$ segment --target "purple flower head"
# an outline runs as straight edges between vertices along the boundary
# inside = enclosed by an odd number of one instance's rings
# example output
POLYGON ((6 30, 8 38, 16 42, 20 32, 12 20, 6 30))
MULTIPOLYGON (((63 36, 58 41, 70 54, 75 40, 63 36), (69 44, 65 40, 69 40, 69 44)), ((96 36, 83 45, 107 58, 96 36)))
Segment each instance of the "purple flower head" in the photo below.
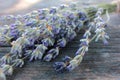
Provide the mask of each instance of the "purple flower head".
POLYGON ((73 20, 75 17, 73 13, 70 13, 67 18, 71 20, 73 20))
POLYGON ((46 54, 48 55, 44 56, 43 60, 48 62, 52 60, 53 54, 46 54))
POLYGON ((42 44, 45 46, 53 46, 54 44, 54 40, 51 38, 46 38, 42 40, 42 44))
POLYGON ((69 62, 72 58, 68 56, 66 56, 62 59, 63 61, 64 62, 69 62))
POLYGON ((59 23, 63 25, 66 24, 66 20, 62 18, 60 20, 59 18, 59 23))
POLYGON ((71 65, 69 65, 66 67, 67 71, 71 71, 75 68, 71 65))
POLYGON ((10 64, 12 60, 12 56, 11 58, 10 54, 7 54, 0 59, 1 64, 10 64))
POLYGON ((52 31, 54 34, 58 34, 60 31, 60 27, 56 25, 53 25, 52 27, 52 31))
POLYGON ((53 65, 53 66, 57 72, 63 72, 65 70, 66 64, 63 62, 55 62, 53 65))
POLYGON ((50 19, 54 22, 58 20, 60 18, 57 16, 52 16, 52 19, 50 19))
POLYGON ((15 39, 19 36, 19 31, 16 25, 14 24, 13 23, 10 27, 10 31, 9 36, 15 39))
POLYGON ((25 64, 24 63, 23 59, 16 59, 13 61, 16 67, 21 67, 25 64))
POLYGON ((57 12, 57 8, 55 7, 53 7, 51 8, 49 13, 51 14, 55 14, 57 12))
POLYGON ((59 53, 59 52, 58 48, 53 49, 55 48, 52 49, 47 52, 47 54, 43 59, 43 60, 48 61, 50 61, 56 57, 59 53))
POLYGON ((39 18, 41 20, 45 19, 45 16, 44 15, 40 15, 39 18))
POLYGON ((83 21, 86 20, 87 17, 85 13, 80 11, 79 11, 77 15, 79 18, 79 19, 83 21))
POLYGON ((72 31, 67 34, 67 39, 70 41, 74 39, 76 35, 77 35, 75 31, 72 31))
POLYGON ((65 47, 67 42, 65 38, 61 38, 63 39, 59 39, 57 42, 57 46, 61 47, 65 47))
POLYGON ((2 65, 2 69, 6 75, 12 75, 13 73, 13 66, 7 64, 3 64, 5 65, 2 65))
POLYGON ((31 26, 31 27, 35 25, 35 23, 36 25, 38 21, 36 19, 32 19, 32 18, 28 21, 27 21, 25 25, 27 26, 31 26))
POLYGON ((70 14, 70 12, 66 11, 68 12, 64 12, 63 15, 66 19, 70 14))
POLYGON ((35 42, 35 39, 31 38, 28 39, 30 43, 29 46, 33 46, 35 42))
POLYGON ((73 23, 70 19, 67 23, 67 25, 68 25, 72 26, 72 22, 73 23))
POLYGON ((54 55, 52 57, 53 59, 57 57, 59 54, 59 47, 55 47, 57 48, 54 48, 50 50, 46 53, 50 54, 54 55))

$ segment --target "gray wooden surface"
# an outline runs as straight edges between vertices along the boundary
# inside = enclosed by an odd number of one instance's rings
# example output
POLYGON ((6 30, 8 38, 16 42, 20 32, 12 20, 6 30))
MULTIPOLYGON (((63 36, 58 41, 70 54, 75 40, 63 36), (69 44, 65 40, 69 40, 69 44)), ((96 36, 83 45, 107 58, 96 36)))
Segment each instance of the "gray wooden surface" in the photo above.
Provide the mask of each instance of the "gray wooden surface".
MULTIPOLYGON (((109 45, 105 46, 101 43, 103 42, 94 43, 90 44, 90 47, 88 52, 85 56, 80 66, 71 72, 68 73, 68 72, 60 74, 61 73, 56 73, 52 67, 53 62, 58 61, 60 61, 62 57, 63 57, 66 55, 73 56, 76 51, 78 48, 79 40, 81 37, 80 32, 78 35, 73 41, 68 44, 65 48, 61 50, 60 54, 56 59, 51 62, 36 61, 32 62, 26 62, 25 66, 22 68, 18 68, 14 70, 13 76, 9 76, 7 77, 8 79, 6 80, 120 80, 120 15, 115 14, 111 14, 111 19, 109 23, 109 27, 107 28, 107 32, 108 32, 110 36, 109 45)), ((1 56, 8 52, 9 52, 10 48, 6 47, 1 47, 0 50, 0 54, 1 56)))

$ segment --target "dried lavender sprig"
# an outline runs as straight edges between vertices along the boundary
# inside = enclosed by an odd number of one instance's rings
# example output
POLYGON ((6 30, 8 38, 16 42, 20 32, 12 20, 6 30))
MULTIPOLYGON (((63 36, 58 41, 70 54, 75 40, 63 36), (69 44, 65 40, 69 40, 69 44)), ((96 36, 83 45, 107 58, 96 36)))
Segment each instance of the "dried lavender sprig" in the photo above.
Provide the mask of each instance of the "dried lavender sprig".
POLYGON ((86 31, 84 35, 83 34, 84 39, 79 40, 81 41, 80 48, 77 50, 76 55, 73 59, 69 58, 68 57, 64 59, 64 62, 55 62, 54 66, 52 67, 54 67, 56 71, 60 72, 63 71, 67 71, 65 70, 70 71, 71 71, 77 67, 81 62, 83 57, 88 50, 89 44, 91 41, 95 39, 95 41, 99 41, 97 40, 101 38, 105 44, 108 43, 106 39, 110 38, 108 37, 109 36, 105 34, 105 24, 102 23, 104 23, 101 17, 101 15, 103 11, 104 10, 100 8, 97 12, 96 15, 97 16, 94 20, 95 26, 97 27, 94 27, 95 29, 95 33, 96 33, 91 40, 89 40, 89 36, 91 36, 91 31, 90 33, 91 28, 93 28, 93 25, 92 27, 90 25, 90 28, 86 31))

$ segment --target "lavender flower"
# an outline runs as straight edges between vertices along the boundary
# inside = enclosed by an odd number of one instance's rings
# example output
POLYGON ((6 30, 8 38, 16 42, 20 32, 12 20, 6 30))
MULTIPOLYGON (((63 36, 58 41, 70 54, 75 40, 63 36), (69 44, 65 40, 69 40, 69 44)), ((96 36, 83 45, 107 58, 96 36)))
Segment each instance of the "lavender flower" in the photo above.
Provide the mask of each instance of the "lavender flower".
POLYGON ((49 61, 55 58, 59 55, 59 48, 57 46, 54 50, 54 48, 48 51, 47 54, 43 59, 43 60, 48 61, 49 61))
POLYGON ((2 65, 2 69, 6 75, 12 75, 13 73, 13 67, 9 65, 5 64, 6 65, 2 65))
POLYGON ((3 64, 9 64, 12 60, 11 56, 9 55, 11 54, 7 54, 0 59, 2 65, 3 64))
POLYGON ((65 56, 62 60, 64 61, 62 62, 66 62, 65 63, 70 61, 71 59, 72 61, 72 58, 68 56, 65 56))
POLYGON ((55 34, 59 34, 60 30, 60 27, 56 25, 57 26, 52 26, 52 32, 55 34))
POLYGON ((61 38, 63 39, 59 39, 57 42, 57 46, 64 47, 65 47, 67 42, 65 38, 61 38))
POLYGON ((51 30, 46 29, 45 31, 44 29, 43 35, 44 35, 54 38, 54 35, 51 30))
POLYGON ((39 14, 39 19, 41 20, 45 19, 47 14, 48 14, 49 10, 46 8, 44 9, 42 9, 38 10, 39 14))
POLYGON ((70 61, 68 66, 65 68, 69 71, 71 71, 77 67, 79 67, 77 66, 81 63, 82 59, 82 56, 80 55, 78 55, 74 57, 73 60, 70 61))
POLYGON ((5 35, 1 35, 0 33, 0 45, 8 45, 10 40, 11 40, 11 38, 4 34, 5 35))
POLYGON ((80 47, 75 54, 78 55, 81 53, 83 54, 88 51, 89 43, 89 39, 83 39, 79 40, 81 41, 80 47))
POLYGON ((38 22, 38 21, 39 20, 35 19, 32 18, 28 20, 25 25, 27 26, 36 27, 36 26, 38 22))
POLYGON ((87 19, 87 17, 85 13, 80 11, 77 13, 77 15, 79 18, 79 19, 83 21, 87 19))
POLYGON ((66 37, 68 40, 69 41, 73 40, 77 35, 76 32, 71 29, 71 30, 68 31, 66 35, 66 37))
POLYGON ((16 25, 14 24, 13 23, 10 27, 10 31, 9 36, 16 39, 19 35, 19 31, 16 25))
POLYGON ((0 70, 0 80, 6 80, 6 77, 3 70, 2 69, 1 67, 0 70))
POLYGON ((55 71, 60 72, 64 71, 66 66, 67 65, 63 62, 55 62, 53 66, 55 69, 55 71))
POLYGON ((46 38, 42 40, 42 44, 44 44, 46 46, 53 46, 55 41, 53 40, 55 39, 50 38, 46 38))
POLYGON ((51 8, 49 13, 51 14, 55 14, 57 11, 57 7, 53 7, 51 8))
POLYGON ((14 63, 16 67, 21 67, 25 64, 24 63, 23 59, 16 59, 12 62, 14 63))
POLYGON ((47 51, 47 47, 41 44, 42 45, 38 45, 35 50, 31 53, 30 61, 34 60, 33 59, 37 60, 38 59, 42 59, 43 55, 45 52, 46 49, 47 51))
POLYGON ((27 46, 25 45, 29 45, 30 44, 29 40, 24 37, 22 37, 18 38, 15 42, 14 40, 11 44, 12 44, 12 47, 10 53, 14 55, 14 56, 21 57, 22 57, 22 55, 23 49, 27 46))

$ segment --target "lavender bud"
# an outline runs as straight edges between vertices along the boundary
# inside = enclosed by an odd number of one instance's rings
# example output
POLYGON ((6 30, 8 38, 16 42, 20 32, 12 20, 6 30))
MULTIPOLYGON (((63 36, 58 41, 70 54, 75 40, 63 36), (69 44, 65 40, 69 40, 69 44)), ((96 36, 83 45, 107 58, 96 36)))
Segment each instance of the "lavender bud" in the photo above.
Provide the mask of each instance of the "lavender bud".
POLYGON ((42 40, 42 44, 44 44, 46 46, 53 46, 55 41, 53 40, 55 39, 50 38, 46 38, 42 40))
POLYGON ((13 71, 13 67, 9 65, 5 64, 6 65, 2 65, 2 68, 5 74, 8 75, 12 75, 13 71))
POLYGON ((12 60, 11 56, 9 55, 11 54, 7 54, 0 59, 0 60, 2 64, 9 64, 12 60))
POLYGON ((91 37, 91 34, 89 30, 87 30, 83 36, 83 37, 88 38, 90 35, 91 37))
POLYGON ((0 68, 0 80, 6 80, 6 77, 3 70, 0 68))
POLYGON ((47 51, 47 47, 41 44, 42 45, 38 45, 35 50, 31 53, 31 56, 30 61, 34 60, 33 59, 37 60, 38 59, 42 59, 43 55, 45 52, 46 49, 47 51))
POLYGON ((80 11, 79 11, 77 15, 81 21, 87 20, 86 19, 87 17, 85 13, 80 11))
POLYGON ((57 72, 61 72, 64 71, 64 70, 66 66, 67 65, 63 62, 55 62, 53 65, 53 66, 57 72))
POLYGON ((53 56, 53 54, 48 54, 42 59, 48 62, 51 61, 51 60, 53 56))
POLYGON ((61 38, 63 39, 59 39, 57 42, 57 46, 64 47, 65 47, 67 42, 65 38, 61 38))
POLYGON ((65 62, 69 62, 72 58, 68 56, 65 56, 62 60, 65 62))
POLYGON ((56 47, 54 50, 54 48, 48 51, 46 56, 45 56, 43 60, 48 61, 49 61, 56 58, 59 54, 59 47, 56 47))
POLYGON ((69 71, 71 71, 77 67, 78 67, 78 66, 82 60, 82 56, 81 55, 77 55, 77 56, 74 57, 76 58, 72 58, 74 59, 70 61, 68 66, 65 68, 69 71))
POLYGON ((51 14, 55 14, 57 11, 57 7, 53 7, 51 8, 49 13, 51 14))
POLYGON ((16 67, 21 67, 25 64, 24 63, 23 59, 17 59, 12 62, 14 63, 16 67))

